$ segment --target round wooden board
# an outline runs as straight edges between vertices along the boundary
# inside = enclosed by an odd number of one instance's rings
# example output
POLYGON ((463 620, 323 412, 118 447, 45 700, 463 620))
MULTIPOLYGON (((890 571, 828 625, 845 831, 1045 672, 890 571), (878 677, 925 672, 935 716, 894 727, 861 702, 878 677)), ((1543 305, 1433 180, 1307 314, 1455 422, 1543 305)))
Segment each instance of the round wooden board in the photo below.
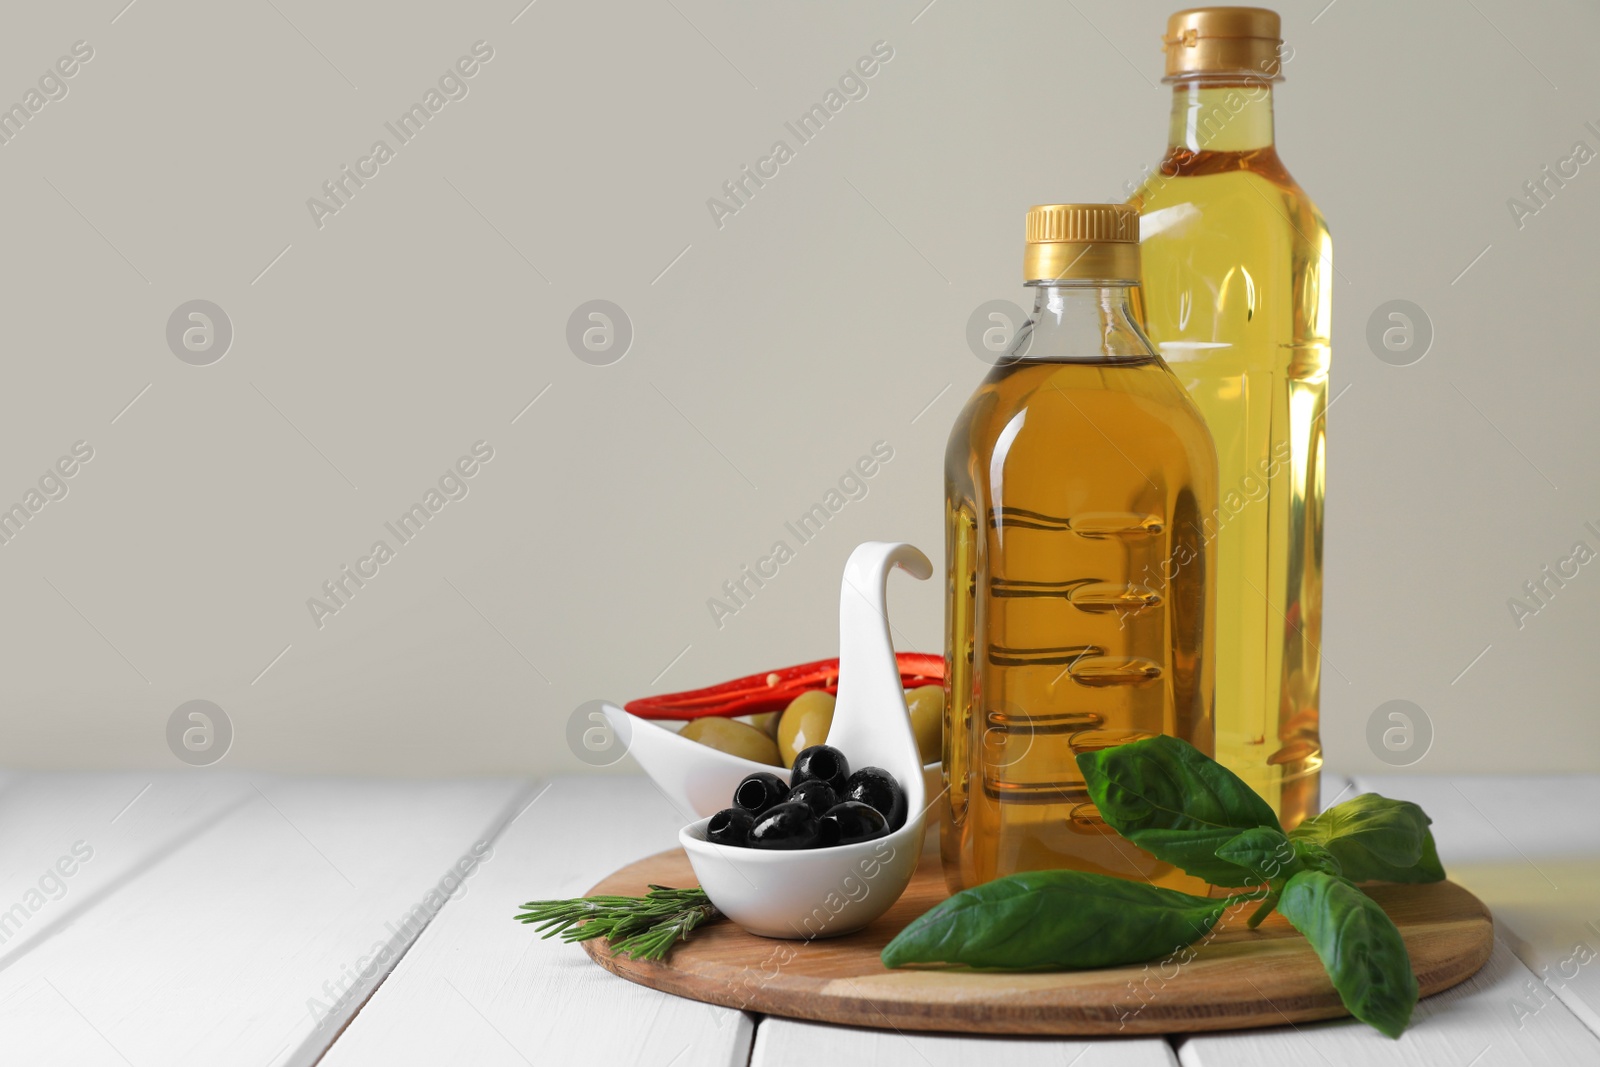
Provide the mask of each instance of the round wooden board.
MULTIPOLYGON (((936 850, 928 850, 908 890, 885 915, 858 933, 834 939, 790 941, 756 938, 724 919, 702 927, 660 963, 614 957, 602 940, 581 943, 602 967, 631 981, 692 999, 759 1013, 873 1028, 1013 1034, 1102 1035, 1168 1034, 1272 1026, 1341 1017, 1347 1014, 1310 945, 1276 912, 1254 932, 1245 927, 1246 908, 1225 920, 1191 960, 1088 971, 998 974, 951 970, 886 970, 879 961, 880 950, 900 929, 947 896, 936 850)), ((1489 958, 1493 941, 1492 918, 1480 900, 1452 882, 1425 885, 1374 885, 1367 890, 1401 929, 1423 997, 1448 989, 1475 974, 1489 958)), ((682 850, 671 850, 631 864, 596 885, 590 894, 642 895, 651 884, 681 887, 698 884, 682 850)))

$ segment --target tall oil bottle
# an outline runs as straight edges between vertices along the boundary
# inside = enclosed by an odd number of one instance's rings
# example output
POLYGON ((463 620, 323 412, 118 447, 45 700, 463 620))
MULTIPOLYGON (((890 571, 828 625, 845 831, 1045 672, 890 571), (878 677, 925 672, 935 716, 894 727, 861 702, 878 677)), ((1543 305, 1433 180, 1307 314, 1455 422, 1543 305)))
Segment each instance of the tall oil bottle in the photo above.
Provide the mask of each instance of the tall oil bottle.
POLYGON ((1218 509, 1202 518, 1203 538, 1215 546, 1217 563, 1216 756, 1277 807, 1287 828, 1318 809, 1321 754, 1319 723, 1325 427, 1330 354, 1332 246, 1322 215, 1281 163, 1274 145, 1273 85, 1281 79, 1285 56, 1277 13, 1259 8, 1212 7, 1171 15, 1165 36, 1166 80, 1174 90, 1166 156, 1129 202, 1141 215, 1142 288, 1135 291, 1136 310, 1153 342, 1202 412, 1218 451, 1220 480, 1218 509))

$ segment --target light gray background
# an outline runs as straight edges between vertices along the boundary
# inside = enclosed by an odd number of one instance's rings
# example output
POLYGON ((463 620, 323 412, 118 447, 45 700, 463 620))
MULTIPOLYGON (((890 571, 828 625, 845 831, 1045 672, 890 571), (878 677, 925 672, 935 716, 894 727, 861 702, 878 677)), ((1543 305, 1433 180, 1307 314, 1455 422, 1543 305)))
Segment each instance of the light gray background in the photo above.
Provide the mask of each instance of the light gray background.
MULTIPOLYGON (((956 411, 985 370, 963 341, 968 314, 986 299, 1017 298, 1023 210, 1033 201, 1113 199, 1161 155, 1168 108, 1158 41, 1170 4, 1110 2, 757 4, 684 0, 319 4, 298 0, 13 5, 0 41, 0 100, 19 99, 57 58, 87 39, 95 55, 0 153, 7 222, 0 280, 7 375, 0 415, 0 503, 16 501, 78 439, 93 458, 0 554, 0 764, 37 767, 180 766, 167 747, 168 716, 187 700, 215 701, 235 728, 226 766, 382 773, 548 772, 581 767, 566 745, 567 717, 585 699, 629 699, 834 653, 839 568, 858 540, 907 539, 940 556, 942 448, 956 411), (319 631, 305 603, 479 439, 496 455, 432 524, 319 631), (719 630, 705 604, 880 439, 895 456, 819 537, 719 630), (495 58, 321 230, 305 204, 481 38, 495 58), (705 202, 774 141, 880 39, 895 57, 739 214, 716 227, 705 202), (191 299, 215 301, 235 328, 230 352, 210 367, 181 363, 165 342, 168 315, 191 299), (623 306, 636 336, 620 363, 592 367, 567 350, 567 317, 591 298, 623 306)), ((1519 231, 1506 201, 1581 140, 1600 149, 1595 8, 1573 2, 1315 3, 1282 5, 1293 56, 1277 98, 1281 154, 1331 220, 1338 263, 1327 548, 1324 734, 1330 760, 1349 772, 1383 767, 1365 740, 1369 716, 1388 700, 1414 701, 1434 724, 1422 771, 1600 769, 1596 634, 1600 564, 1590 564, 1519 631, 1506 602, 1600 524, 1593 408, 1600 377, 1592 339, 1600 162, 1590 164, 1519 231), (1417 302, 1437 331, 1427 358, 1408 368, 1383 364, 1365 343, 1368 315, 1392 298, 1417 302)), ((895 580, 892 618, 910 648, 942 647, 940 584, 895 580)))

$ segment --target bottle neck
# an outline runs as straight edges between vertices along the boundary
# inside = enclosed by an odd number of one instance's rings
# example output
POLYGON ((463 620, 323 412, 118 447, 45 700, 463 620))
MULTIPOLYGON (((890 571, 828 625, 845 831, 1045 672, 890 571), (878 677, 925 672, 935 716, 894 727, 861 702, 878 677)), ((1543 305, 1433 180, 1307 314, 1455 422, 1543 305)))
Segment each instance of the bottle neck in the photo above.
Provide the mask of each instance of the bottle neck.
POLYGON ((1169 130, 1169 147, 1190 151, 1249 152, 1273 146, 1274 141, 1273 104, 1271 83, 1263 79, 1243 80, 1225 84, 1190 79, 1175 82, 1169 130))
POLYGON ((1118 281, 1072 281, 1031 282, 1032 310, 1025 326, 1019 333, 1007 361, 1030 360, 1057 362, 1100 362, 1150 359, 1156 354, 1132 312, 1131 299, 1137 283, 1118 281))

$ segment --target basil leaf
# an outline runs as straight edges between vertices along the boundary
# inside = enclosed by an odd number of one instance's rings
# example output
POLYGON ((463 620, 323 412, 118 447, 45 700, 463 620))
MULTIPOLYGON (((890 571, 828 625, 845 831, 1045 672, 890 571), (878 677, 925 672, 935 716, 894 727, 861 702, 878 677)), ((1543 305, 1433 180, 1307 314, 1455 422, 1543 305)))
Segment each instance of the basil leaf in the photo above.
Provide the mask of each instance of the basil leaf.
POLYGON ((1092 799, 1105 821, 1126 839, 1157 857, 1215 885, 1232 886, 1251 884, 1250 869, 1218 857, 1216 851, 1242 831, 1262 826, 1282 829, 1271 807, 1242 780, 1186 742, 1165 735, 1078 755, 1077 761, 1092 799))
POLYGON ((1234 900, 1198 897, 1168 889, 1097 874, 1066 870, 1017 873, 955 894, 911 923, 884 948, 880 957, 887 968, 924 963, 964 964, 971 967, 1005 970, 1079 969, 1135 963, 1166 955, 1206 934, 1234 900))
POLYGON ((1420 883, 1443 881, 1447 876, 1438 855, 1436 844, 1430 831, 1424 831, 1424 842, 1422 854, 1417 864, 1408 870, 1387 872, 1374 875, 1373 880, 1382 880, 1391 882, 1420 883))
POLYGON ((1305 869, 1317 870, 1338 877, 1343 877, 1343 870, 1338 860, 1322 845, 1305 837, 1296 837, 1291 831, 1290 840, 1301 866, 1305 869))
POLYGON ((1321 846, 1339 863, 1343 876, 1355 882, 1380 881, 1415 883, 1441 881, 1445 876, 1429 827, 1431 820, 1415 803, 1388 799, 1376 794, 1364 794, 1333 807, 1301 824, 1290 835, 1292 840, 1321 846))
POLYGON ((1286 879, 1301 869, 1302 863, 1299 855, 1287 836, 1276 828, 1263 826, 1240 832, 1215 851, 1218 858, 1243 868, 1251 873, 1253 880, 1250 885, 1286 879))
POLYGON ((1418 996, 1418 988, 1400 932, 1382 909, 1349 881, 1317 871, 1303 871, 1290 879, 1278 903, 1278 911, 1307 938, 1325 967, 1340 998, 1353 1016, 1395 1039, 1407 1025, 1418 996))

